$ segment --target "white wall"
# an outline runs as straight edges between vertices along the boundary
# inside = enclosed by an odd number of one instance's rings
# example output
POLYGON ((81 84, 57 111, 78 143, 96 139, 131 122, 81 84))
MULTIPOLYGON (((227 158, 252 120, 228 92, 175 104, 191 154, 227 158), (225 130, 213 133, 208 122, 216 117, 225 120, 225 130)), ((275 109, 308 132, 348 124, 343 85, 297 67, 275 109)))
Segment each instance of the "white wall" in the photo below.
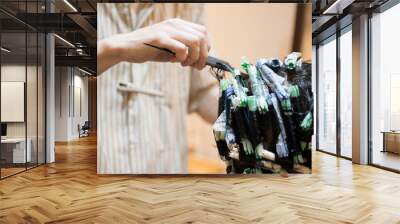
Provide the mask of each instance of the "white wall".
POLYGON ((68 141, 68 133, 69 105, 69 88, 70 80, 69 69, 66 67, 56 67, 55 70, 55 141, 68 141))
MULTIPOLYGON (((7 137, 12 138, 25 138, 25 134, 29 140, 30 139, 32 155, 32 161, 35 162, 37 157, 40 163, 44 162, 44 158, 45 143, 44 136, 45 132, 44 128, 45 124, 44 117, 44 98, 45 100, 44 91, 44 76, 41 66, 37 67, 29 64, 26 68, 25 64, 3 64, 1 67, 1 82, 24 82, 26 85, 26 106, 21 107, 22 113, 26 113, 27 117, 26 121, 20 122, 7 122, 7 137)), ((2 107, 1 110, 13 113, 10 107, 2 107)), ((2 95, 2 98, 7 96, 2 95)))
MULTIPOLYGON (((1 68, 1 81, 18 81, 25 82, 25 76, 26 72, 25 69, 26 69, 24 64, 24 66, 20 65, 2 65, 1 68)), ((17 122, 15 123, 7 123, 7 136, 10 137, 25 137, 25 123, 23 122, 17 122)), ((8 108, 1 108, 1 110, 5 110, 8 108)))
POLYGON ((55 141, 70 141, 79 138, 78 128, 78 124, 83 125, 88 119, 88 78, 82 75, 84 74, 75 68, 67 67, 56 67, 55 87, 55 141))
MULTIPOLYGON (((25 65, 11 64, 7 64, 9 65, 2 65, 1 68, 1 81, 5 82, 10 81, 26 82, 25 78, 26 74, 26 69, 25 65)), ((7 136, 10 137, 25 137, 25 122, 10 122, 12 123, 7 123, 7 136)), ((32 74, 30 73, 34 68, 36 73, 36 68, 31 66, 28 66, 28 74, 32 74)), ((32 96, 36 97, 36 89, 34 94, 27 93, 28 97, 32 96)), ((7 110, 7 108, 1 108, 1 110, 7 110)), ((28 121, 32 120, 29 116, 28 121)), ((28 116, 30 115, 29 113, 28 116)))
POLYGON ((74 103, 73 101, 74 106, 71 110, 72 112, 71 129, 70 135, 74 138, 78 138, 79 136, 78 130, 77 128, 78 124, 83 125, 85 121, 88 121, 88 77, 84 77, 83 78, 82 73, 79 72, 77 76, 76 71, 78 70, 75 70, 74 81, 73 86, 74 84, 74 90, 72 98, 74 99, 74 103))

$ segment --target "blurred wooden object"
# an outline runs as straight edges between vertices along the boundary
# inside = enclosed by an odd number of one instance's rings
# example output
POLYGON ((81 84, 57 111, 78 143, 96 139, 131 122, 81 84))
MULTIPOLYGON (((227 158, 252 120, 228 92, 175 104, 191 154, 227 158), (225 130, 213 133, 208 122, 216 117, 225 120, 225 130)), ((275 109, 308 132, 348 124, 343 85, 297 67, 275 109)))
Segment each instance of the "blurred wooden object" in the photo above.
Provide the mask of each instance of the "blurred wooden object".
POLYGON ((193 155, 197 157, 206 158, 213 163, 217 163, 221 161, 218 152, 214 138, 212 128, 212 124, 208 123, 204 120, 197 114, 194 113, 187 116, 187 135, 189 151, 193 155))
POLYGON ((400 132, 398 131, 390 131, 386 132, 382 132, 383 136, 383 151, 381 152, 390 152, 398 154, 400 154, 400 132))
POLYGON ((226 174, 226 172, 225 167, 226 167, 225 163, 221 160, 217 161, 208 159, 194 154, 195 153, 189 153, 188 164, 188 172, 192 174, 226 174))
MULTIPOLYGON (((212 43, 212 50, 219 57, 229 62, 233 67, 240 67, 240 63, 241 57, 245 56, 250 61, 254 63, 257 59, 261 58, 278 57, 282 59, 293 51, 292 47, 294 39, 294 33, 296 22, 296 16, 297 4, 263 4, 259 3, 229 4, 222 4, 205 4, 205 11, 206 16, 205 20, 212 43)), ((309 26, 311 31, 311 21, 303 26, 309 26)), ((311 39, 308 44, 311 50, 311 39)), ((311 4, 307 4, 311 8, 311 4)), ((301 28, 306 29, 306 27, 301 28)))

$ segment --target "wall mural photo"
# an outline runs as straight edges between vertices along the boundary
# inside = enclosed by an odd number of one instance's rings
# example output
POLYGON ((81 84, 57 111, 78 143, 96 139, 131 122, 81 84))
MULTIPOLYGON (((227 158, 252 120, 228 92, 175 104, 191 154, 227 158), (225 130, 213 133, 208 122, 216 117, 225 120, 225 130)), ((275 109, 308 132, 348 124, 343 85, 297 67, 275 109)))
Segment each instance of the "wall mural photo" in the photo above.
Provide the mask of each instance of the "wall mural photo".
POLYGON ((263 3, 241 4, 193 4, 175 3, 161 4, 139 3, 98 3, 98 51, 97 55, 98 71, 98 136, 97 169, 99 174, 273 174, 286 176, 292 173, 311 173, 311 145, 314 128, 313 101, 311 74, 311 4, 273 4, 263 3))

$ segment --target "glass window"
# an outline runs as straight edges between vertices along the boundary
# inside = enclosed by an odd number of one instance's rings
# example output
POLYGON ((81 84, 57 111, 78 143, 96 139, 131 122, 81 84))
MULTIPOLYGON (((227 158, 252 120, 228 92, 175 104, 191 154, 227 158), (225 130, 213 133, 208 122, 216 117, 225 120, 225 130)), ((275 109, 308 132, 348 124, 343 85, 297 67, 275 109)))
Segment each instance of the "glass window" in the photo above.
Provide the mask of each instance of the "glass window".
POLYGON ((27 105, 26 109, 27 111, 27 140, 31 151, 30 156, 31 157, 27 164, 28 169, 29 168, 37 165, 37 133, 38 129, 37 124, 37 108, 37 89, 38 69, 37 64, 38 60, 37 53, 37 45, 38 37, 36 32, 27 32, 27 51, 28 55, 27 68, 27 79, 26 83, 27 87, 27 97, 26 101, 27 105))
POLYGON ((324 151, 332 153, 336 153, 336 41, 334 36, 332 40, 326 43, 319 46, 318 51, 318 149, 324 151))
POLYGON ((350 29, 349 31, 345 33, 340 36, 340 136, 341 134, 340 141, 341 144, 340 149, 341 156, 344 156, 350 158, 352 157, 352 33, 350 29))
MULTIPOLYGON (((44 109, 43 111, 44 103, 44 91, 45 93, 43 82, 42 66, 44 65, 45 54, 44 50, 45 36, 33 29, 27 29, 27 51, 28 55, 27 66, 27 120, 27 141, 29 142, 31 150, 31 159, 27 166, 29 168, 34 167, 44 162, 44 141, 43 137, 44 133, 44 109)), ((40 13, 44 4, 43 2, 36 1, 34 2, 28 2, 27 11, 29 13, 40 13)), ((38 20, 38 16, 35 16, 31 19, 38 20)))
POLYGON ((16 33, 12 32, 6 33, 1 33, 1 78, 1 103, 0 107, 1 113, 1 118, 2 134, 0 147, 1 153, 1 175, 4 177, 26 170, 26 161, 30 162, 30 144, 26 140, 26 122, 25 113, 26 73, 26 33, 22 32, 16 33))
POLYGON ((371 117, 372 163, 378 165, 393 169, 400 170, 400 102, 399 98, 400 94, 400 68, 398 60, 400 49, 400 32, 393 27, 397 27, 400 20, 400 3, 384 12, 373 16, 371 20, 372 37, 371 38, 372 43, 371 56, 372 63, 371 84, 371 117))
MULTIPOLYGON (((1 103, 0 107, 1 117, 0 172, 0 178, 6 177, 36 166, 45 162, 45 58, 46 54, 45 49, 45 35, 10 16, 0 12, 0 17, 7 19, 7 23, 0 23, 0 44, 1 50, 0 65, 1 69, 0 77, 1 103)), ((20 1, 0 2, 0 7, 6 7, 16 13, 38 13, 43 9, 44 1, 36 1, 32 2, 20 1)))

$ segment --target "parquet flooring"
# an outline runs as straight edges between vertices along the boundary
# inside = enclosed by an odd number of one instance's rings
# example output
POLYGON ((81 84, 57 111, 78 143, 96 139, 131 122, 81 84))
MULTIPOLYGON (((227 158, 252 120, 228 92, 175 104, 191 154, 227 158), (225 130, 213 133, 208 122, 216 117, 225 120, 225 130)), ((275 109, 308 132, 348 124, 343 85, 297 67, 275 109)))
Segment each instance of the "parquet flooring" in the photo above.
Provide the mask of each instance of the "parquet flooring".
POLYGON ((21 167, 13 168, 15 167, 8 168, 10 167, 4 168, 5 167, 1 168, 1 173, 2 177, 6 177, 14 174, 25 170, 25 167, 21 167))
POLYGON ((211 223, 400 223, 400 175, 368 166, 352 165, 350 161, 336 158, 316 151, 313 155, 313 175, 292 175, 287 178, 273 175, 243 176, 158 176, 96 175, 96 139, 92 137, 75 142, 57 145, 56 163, 40 167, 4 180, 0 181, 0 223, 211 223))

